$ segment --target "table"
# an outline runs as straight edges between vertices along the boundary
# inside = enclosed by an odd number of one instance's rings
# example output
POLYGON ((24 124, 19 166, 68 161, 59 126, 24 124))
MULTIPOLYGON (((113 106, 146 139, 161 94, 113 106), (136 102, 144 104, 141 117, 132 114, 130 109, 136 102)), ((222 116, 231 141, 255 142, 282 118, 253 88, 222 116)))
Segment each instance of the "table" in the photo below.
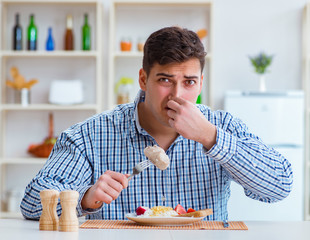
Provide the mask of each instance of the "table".
POLYGON ((15 239, 32 240, 40 239, 49 240, 59 240, 63 239, 70 240, 84 239, 89 240, 106 240, 104 239, 113 240, 159 240, 182 240, 193 239, 197 240, 202 239, 206 240, 207 239, 213 240, 220 239, 241 240, 245 239, 250 240, 278 240, 310 240, 310 221, 294 222, 263 222, 249 221, 245 222, 249 229, 248 231, 230 230, 144 230, 124 229, 120 230, 110 229, 79 229, 79 232, 39 231, 39 223, 40 222, 20 219, 0 219, 0 239, 11 240, 15 239))

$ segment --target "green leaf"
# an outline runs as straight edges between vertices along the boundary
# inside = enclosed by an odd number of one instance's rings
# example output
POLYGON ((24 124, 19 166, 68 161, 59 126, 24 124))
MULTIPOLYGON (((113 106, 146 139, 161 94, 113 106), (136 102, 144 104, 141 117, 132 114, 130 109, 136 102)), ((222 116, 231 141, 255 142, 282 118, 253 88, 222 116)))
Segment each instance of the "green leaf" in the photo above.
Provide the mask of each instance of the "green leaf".
POLYGON ((260 74, 264 74, 269 66, 271 65, 273 58, 273 56, 271 55, 269 56, 262 52, 263 53, 258 54, 258 55, 253 57, 249 57, 249 58, 251 62, 254 67, 256 73, 260 74))

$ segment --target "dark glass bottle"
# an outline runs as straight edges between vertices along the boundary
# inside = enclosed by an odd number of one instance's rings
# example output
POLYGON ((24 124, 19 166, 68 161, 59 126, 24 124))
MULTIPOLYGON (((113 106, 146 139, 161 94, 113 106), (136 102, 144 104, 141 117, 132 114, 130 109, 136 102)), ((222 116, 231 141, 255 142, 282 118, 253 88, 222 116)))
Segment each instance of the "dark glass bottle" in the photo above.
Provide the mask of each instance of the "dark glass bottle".
POLYGON ((73 29, 72 31, 73 25, 73 20, 71 15, 68 15, 67 18, 67 25, 65 35, 65 39, 64 50, 74 50, 74 42, 73 29))
POLYGON ((18 12, 15 16, 15 25, 13 29, 13 50, 22 50, 22 28, 19 22, 19 15, 18 12))
POLYGON ((196 102, 197 104, 201 104, 202 102, 201 98, 201 94, 200 94, 197 99, 196 102))
POLYGON ((91 48, 91 29, 88 23, 88 14, 85 14, 84 17, 84 25, 82 27, 82 50, 90 50, 91 48))
POLYGON ((27 49, 30 50, 37 50, 37 28, 34 22, 34 16, 32 13, 30 16, 30 22, 28 28, 28 42, 27 49))
POLYGON ((49 51, 53 51, 55 46, 54 41, 52 34, 52 29, 50 26, 48 29, 48 37, 46 43, 46 50, 49 51))

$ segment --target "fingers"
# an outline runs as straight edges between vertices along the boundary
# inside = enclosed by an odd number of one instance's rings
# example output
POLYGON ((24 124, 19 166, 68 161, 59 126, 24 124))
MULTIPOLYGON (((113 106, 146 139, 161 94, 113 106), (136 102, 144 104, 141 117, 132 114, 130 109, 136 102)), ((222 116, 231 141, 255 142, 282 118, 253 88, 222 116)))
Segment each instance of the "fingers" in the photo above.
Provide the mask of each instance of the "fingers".
POLYGON ((90 188, 88 190, 85 194, 81 202, 83 209, 93 208, 94 209, 100 207, 102 203, 110 204, 113 200, 117 199, 120 194, 122 190, 128 186, 128 182, 127 175, 111 171, 107 171, 102 175, 101 175, 94 185, 90 188))
POLYGON ((126 175, 116 172, 108 170, 104 173, 112 178, 110 179, 112 179, 117 182, 121 184, 123 188, 121 189, 127 188, 128 184, 128 181, 126 175))
POLYGON ((183 115, 183 112, 190 106, 190 102, 182 98, 176 97, 169 97, 169 102, 168 100, 167 105, 169 109, 167 112, 167 114, 170 118, 172 121, 169 121, 170 126, 173 127, 174 127, 173 121, 177 121, 179 116, 183 115))
POLYGON ((128 181, 126 175, 119 173, 111 171, 107 171, 102 175, 101 175, 96 183, 96 188, 94 196, 95 201, 101 201, 105 203, 110 204, 113 200, 117 199, 120 194, 122 190, 128 186, 128 181))
POLYGON ((190 106, 188 105, 192 103, 182 98, 176 97, 170 97, 169 101, 167 102, 167 106, 171 109, 177 112, 177 113, 181 113, 181 111, 182 111, 184 107, 188 106, 190 106))
POLYGON ((181 105, 182 105, 188 102, 187 100, 183 99, 184 98, 170 96, 169 99, 170 100, 174 101, 181 105))

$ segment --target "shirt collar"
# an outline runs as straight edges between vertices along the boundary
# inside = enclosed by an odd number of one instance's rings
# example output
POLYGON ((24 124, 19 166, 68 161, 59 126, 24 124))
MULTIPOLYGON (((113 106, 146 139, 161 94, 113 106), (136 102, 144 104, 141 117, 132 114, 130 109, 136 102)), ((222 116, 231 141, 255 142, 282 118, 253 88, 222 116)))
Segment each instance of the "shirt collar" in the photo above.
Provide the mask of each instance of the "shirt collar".
POLYGON ((144 102, 145 98, 145 93, 144 91, 140 89, 135 99, 134 104, 134 112, 135 126, 139 133, 142 134, 147 134, 147 133, 141 126, 139 120, 138 109, 138 105, 140 102, 144 102))

